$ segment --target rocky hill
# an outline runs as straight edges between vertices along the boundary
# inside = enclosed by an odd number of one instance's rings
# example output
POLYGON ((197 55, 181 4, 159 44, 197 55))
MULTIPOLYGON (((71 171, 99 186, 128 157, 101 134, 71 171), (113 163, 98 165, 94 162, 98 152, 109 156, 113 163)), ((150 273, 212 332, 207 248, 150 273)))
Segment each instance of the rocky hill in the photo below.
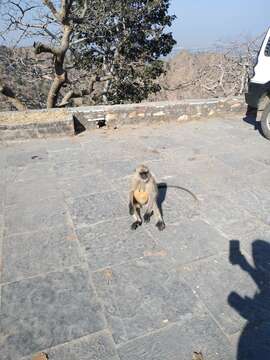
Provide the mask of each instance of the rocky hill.
POLYGON ((167 73, 159 81, 162 89, 160 93, 150 98, 154 100, 176 100, 192 98, 224 97, 244 94, 247 84, 249 73, 252 67, 252 63, 251 59, 247 60, 245 56, 241 57, 234 54, 229 55, 222 52, 202 53, 191 53, 187 51, 182 51, 167 62, 167 73))

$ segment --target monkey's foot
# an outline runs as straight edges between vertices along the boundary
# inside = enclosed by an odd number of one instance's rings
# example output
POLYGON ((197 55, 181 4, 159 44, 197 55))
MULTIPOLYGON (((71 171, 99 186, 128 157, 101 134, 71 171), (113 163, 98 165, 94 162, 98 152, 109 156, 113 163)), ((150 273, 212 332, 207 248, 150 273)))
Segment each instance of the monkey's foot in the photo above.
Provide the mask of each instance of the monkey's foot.
POLYGON ((147 213, 145 213, 144 216, 144 221, 145 223, 149 223, 150 222, 151 214, 147 213))
POLYGON ((134 221, 136 222, 132 223, 131 228, 132 230, 136 230, 138 227, 142 225, 143 224, 139 221, 134 221))
POLYGON ((162 231, 165 229, 165 223, 162 221, 158 221, 156 225, 159 230, 162 231))

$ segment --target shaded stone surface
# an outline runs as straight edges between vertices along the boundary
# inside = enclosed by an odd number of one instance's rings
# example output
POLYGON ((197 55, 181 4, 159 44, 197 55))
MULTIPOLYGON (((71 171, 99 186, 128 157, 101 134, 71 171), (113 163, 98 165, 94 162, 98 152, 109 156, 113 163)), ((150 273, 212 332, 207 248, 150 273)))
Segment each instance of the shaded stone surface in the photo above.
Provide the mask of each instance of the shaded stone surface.
POLYGON ((88 280, 88 272, 80 268, 76 268, 61 272, 51 273, 45 276, 12 283, 2 287, 2 313, 0 319, 1 334, 0 349, 2 359, 15 359, 61 343, 69 341, 103 329, 105 325, 104 318, 96 299, 95 294, 88 280))
MULTIPOLYGON (((3 215, 0 214, 0 284, 1 282, 2 273, 3 265, 3 243, 4 225, 4 220, 3 215)), ((0 287, 0 304, 1 302, 1 285, 0 287)), ((1 304, 0 306, 0 313, 1 311, 1 304)))
POLYGON ((0 182, 0 212, 1 216, 3 214, 4 206, 5 189, 5 187, 6 187, 4 182, 0 182))
POLYGON ((267 192, 267 189, 263 187, 255 187, 251 186, 251 188, 247 189, 243 189, 239 191, 232 194, 232 196, 240 205, 240 206, 245 208, 250 213, 255 216, 268 225, 270 225, 270 215, 269 211, 270 207, 270 199, 267 192))
POLYGON ((195 316, 193 317, 187 316, 179 323, 171 326, 163 330, 130 342, 120 347, 119 350, 120 358, 124 360, 151 359, 166 360, 191 359, 193 351, 202 351, 206 359, 217 360, 223 359, 230 360, 234 358, 229 343, 215 323, 207 316, 195 316))
POLYGON ((77 229, 77 235, 82 246, 84 247, 89 267, 92 270, 97 270, 101 268, 118 264, 120 259, 125 262, 142 257, 149 252, 158 252, 163 251, 157 245, 151 236, 146 233, 145 229, 140 228, 135 232, 130 229, 130 224, 133 222, 129 219, 125 218, 108 222, 106 224, 102 223, 91 227, 85 227, 77 229))
MULTIPOLYGON (((103 331, 92 335, 83 337, 79 339, 45 350, 45 352, 48 356, 49 360, 57 360, 61 359, 70 360, 76 359, 83 360, 95 359, 100 360, 119 360, 113 341, 109 332, 107 331, 103 331)), ((21 360, 32 360, 32 357, 25 357, 21 360)))
POLYGON ((116 217, 122 217, 126 215, 127 211, 123 201, 119 193, 115 192, 104 192, 106 193, 93 194, 91 195, 74 198, 68 200, 68 204, 74 224, 79 227, 84 226, 90 225, 96 223, 100 221, 111 220, 116 217))
POLYGON ((11 234, 31 231, 35 231, 39 229, 51 227, 55 227, 62 224, 67 224, 68 217, 67 213, 67 209, 63 201, 59 201, 59 199, 53 198, 49 200, 51 201, 45 200, 29 203, 27 203, 27 206, 19 206, 15 205, 6 207, 5 214, 5 221, 6 231, 8 235, 11 234))
POLYGON ((242 296, 247 296, 251 298, 256 291, 256 286, 248 275, 237 267, 231 265, 228 258, 230 254, 226 253, 221 255, 212 257, 208 259, 204 259, 193 264, 187 265, 184 268, 184 277, 186 281, 193 290, 203 301, 217 320, 224 331, 228 334, 232 334, 240 330, 246 322, 228 303, 228 297, 232 291, 236 291, 242 296))
POLYGON ((44 200, 50 198, 61 198, 61 194, 57 189, 55 183, 48 181, 48 179, 42 179, 38 182, 35 180, 28 180, 20 181, 17 186, 12 183, 7 185, 6 192, 6 197, 5 202, 7 206, 18 205, 28 207, 29 203, 33 203, 40 200, 44 200))
POLYGON ((31 163, 23 167, 12 168, 12 167, 7 168, 8 176, 9 181, 14 183, 21 182, 30 182, 37 181, 38 178, 39 180, 40 181, 48 181, 53 184, 56 180, 55 174, 54 173, 52 164, 48 161, 39 163, 38 161, 35 162, 31 163))
POLYGON ((152 262, 150 258, 117 266, 98 272, 94 273, 94 281, 98 294, 102 301, 108 317, 114 320, 110 323, 114 339, 118 343, 140 336, 147 332, 167 326, 171 322, 179 321, 183 318, 202 311, 201 306, 186 283, 181 279, 181 275, 172 271, 168 271, 162 263, 156 261, 152 262))
POLYGON ((78 159, 87 161, 88 158, 87 155, 82 153, 82 147, 79 143, 78 146, 79 147, 59 148, 58 150, 52 151, 49 150, 49 159, 55 164, 60 166, 64 163, 69 162, 78 162, 78 159))
POLYGON ((105 177, 101 174, 84 175, 68 178, 63 179, 59 181, 59 185, 58 187, 59 191, 62 191, 67 198, 73 197, 72 198, 84 196, 96 193, 100 193, 104 191, 104 190, 108 190, 113 189, 111 182, 107 181, 105 177))
POLYGON ((5 238, 3 245, 3 257, 4 259, 2 267, 2 282, 11 282, 19 279, 53 271, 81 263, 83 260, 81 255, 77 238, 73 230, 66 227, 59 226, 49 229, 36 231, 31 233, 26 233, 14 235, 5 238))
POLYGON ((81 156, 78 156, 78 159, 74 161, 68 161, 60 163, 56 163, 52 162, 55 173, 59 179, 67 178, 78 177, 85 175, 91 176, 93 174, 98 174, 102 175, 100 169, 96 168, 95 163, 91 162, 91 160, 89 159, 85 159, 79 160, 81 156))
POLYGON ((45 351, 54 360, 64 359, 71 360, 102 359, 123 360, 130 359, 191 360, 192 352, 202 350, 206 360, 255 360, 267 358, 269 349, 270 289, 269 160, 269 143, 241 119, 213 118, 209 121, 188 123, 167 122, 147 126, 135 125, 116 130, 102 129, 81 134, 77 137, 33 140, 0 145, 0 240, 0 359, 30 360, 35 353, 45 351), (161 189, 158 195, 167 227, 162 233, 156 228, 154 218, 134 232, 129 229, 133 219, 128 214, 128 186, 131 173, 138 163, 148 164, 157 177, 158 182, 168 184, 167 190, 161 189), (198 198, 198 203, 186 192, 169 186, 182 186, 193 192, 198 198))
POLYGON ((62 358, 66 360, 78 359, 83 360, 93 359, 106 360, 119 360, 113 341, 109 333, 105 332, 95 335, 85 337, 77 341, 74 341, 69 344, 60 346, 56 348, 51 349, 48 351, 49 359, 54 360, 58 360, 62 358))
POLYGON ((12 151, 10 150, 7 155, 6 160, 7 166, 12 167, 18 167, 27 165, 31 163, 40 162, 38 163, 43 162, 47 160, 48 156, 48 154, 45 148, 44 147, 38 148, 34 147, 34 149, 25 148, 21 148, 16 151, 12 151))
POLYGON ((198 259, 210 256, 228 249, 228 240, 216 230, 206 223, 199 219, 192 220, 186 219, 179 222, 179 224, 167 227, 167 233, 160 233, 158 232, 152 233, 158 244, 168 251, 168 252, 175 260, 177 265, 181 265, 198 260, 198 259))

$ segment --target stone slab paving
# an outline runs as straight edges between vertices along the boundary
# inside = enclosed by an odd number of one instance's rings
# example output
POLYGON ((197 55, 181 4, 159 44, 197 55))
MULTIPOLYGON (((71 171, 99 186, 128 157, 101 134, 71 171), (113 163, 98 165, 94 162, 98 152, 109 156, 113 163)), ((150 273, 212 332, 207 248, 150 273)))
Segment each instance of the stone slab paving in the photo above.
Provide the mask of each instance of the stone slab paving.
POLYGON ((0 360, 29 360, 38 351, 45 351, 51 360, 191 360, 193 351, 203 351, 206 360, 264 360, 269 358, 270 350, 270 144, 250 125, 235 117, 228 119, 214 119, 197 122, 129 126, 113 130, 100 129, 74 137, 54 138, 0 144, 0 360), (152 221, 134 232, 130 229, 131 220, 127 211, 127 198, 129 175, 140 162, 146 163, 155 173, 159 182, 186 187, 198 196, 198 203, 186 192, 169 187, 160 191, 160 202, 167 227, 164 232, 159 232, 152 221))

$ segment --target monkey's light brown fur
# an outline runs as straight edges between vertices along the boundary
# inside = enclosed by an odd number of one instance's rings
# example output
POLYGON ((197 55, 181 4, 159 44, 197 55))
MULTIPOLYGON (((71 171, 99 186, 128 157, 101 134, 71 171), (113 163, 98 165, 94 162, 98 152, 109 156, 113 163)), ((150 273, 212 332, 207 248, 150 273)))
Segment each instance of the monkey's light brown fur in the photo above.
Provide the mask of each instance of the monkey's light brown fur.
POLYGON ((46 354, 42 352, 41 353, 37 353, 37 354, 33 356, 32 360, 48 360, 48 358, 47 354, 46 354))
POLYGON ((193 352, 192 360, 204 360, 204 358, 202 352, 193 352))
POLYGON ((134 193, 134 197, 137 202, 141 205, 145 205, 148 201, 148 193, 143 191, 137 190, 135 190, 134 193))

